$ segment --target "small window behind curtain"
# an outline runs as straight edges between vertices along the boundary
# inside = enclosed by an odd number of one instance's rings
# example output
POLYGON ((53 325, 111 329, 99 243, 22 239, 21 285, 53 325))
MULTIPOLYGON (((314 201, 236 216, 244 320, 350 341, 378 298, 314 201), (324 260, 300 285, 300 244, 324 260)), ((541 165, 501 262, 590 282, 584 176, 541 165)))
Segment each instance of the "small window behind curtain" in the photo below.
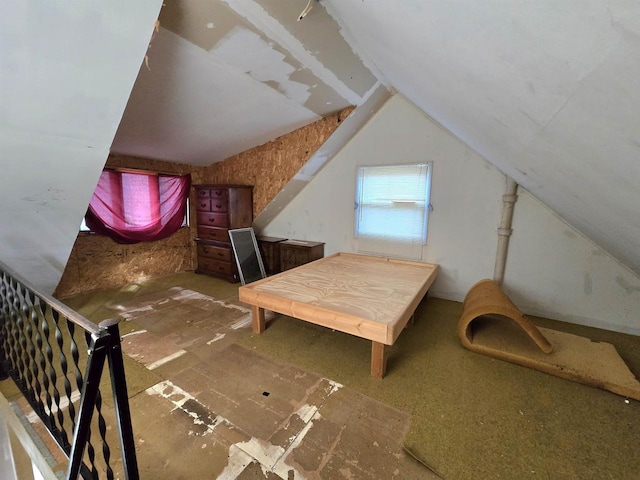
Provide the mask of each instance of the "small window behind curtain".
MULTIPOLYGON (((189 225, 190 209, 189 199, 187 198, 185 215, 182 222, 181 227, 188 227, 189 225)), ((90 228, 87 226, 85 218, 83 217, 80 227, 79 231, 82 232, 91 232, 90 228)))
POLYGON ((358 240, 358 250, 364 253, 368 252, 415 259, 421 259, 422 247, 426 242, 430 183, 430 162, 412 165, 374 166, 362 166, 358 168, 357 185, 355 235, 358 240))
POLYGON ((85 218, 86 225, 91 231, 108 236, 118 243, 135 243, 143 241, 154 241, 166 238, 179 229, 186 214, 187 200, 191 182, 190 175, 179 176, 104 170, 101 175, 88 208, 85 218))

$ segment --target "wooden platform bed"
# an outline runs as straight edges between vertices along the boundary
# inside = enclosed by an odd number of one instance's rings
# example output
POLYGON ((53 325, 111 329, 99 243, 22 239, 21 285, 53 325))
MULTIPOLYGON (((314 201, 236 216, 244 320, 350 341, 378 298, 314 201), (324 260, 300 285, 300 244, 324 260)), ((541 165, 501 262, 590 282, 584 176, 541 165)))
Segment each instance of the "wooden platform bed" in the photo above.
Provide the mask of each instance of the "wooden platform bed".
POLYGON ((372 341, 371 375, 380 379, 386 374, 386 360, 385 345, 393 345, 435 279, 439 265, 344 253, 338 253, 327 257, 249 284, 239 288, 239 299, 252 306, 252 323, 254 333, 262 333, 265 328, 265 309, 367 339, 372 341))

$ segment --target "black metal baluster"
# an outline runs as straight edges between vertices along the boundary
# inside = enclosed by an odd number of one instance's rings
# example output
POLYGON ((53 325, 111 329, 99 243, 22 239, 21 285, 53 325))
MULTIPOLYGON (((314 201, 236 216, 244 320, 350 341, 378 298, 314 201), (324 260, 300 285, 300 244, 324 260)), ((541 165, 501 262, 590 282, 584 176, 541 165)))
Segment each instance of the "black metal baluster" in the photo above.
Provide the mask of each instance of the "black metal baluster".
MULTIPOLYGON (((70 348, 73 361, 73 367, 76 386, 79 392, 82 393, 84 386, 84 379, 80 369, 79 356, 80 358, 78 345, 75 338, 76 326, 73 322, 68 319, 67 324, 68 331, 70 335, 70 348)), ((79 440, 75 437, 75 433, 78 427, 78 420, 76 417, 74 407, 74 413, 72 417, 72 425, 74 434, 72 436, 73 445, 77 444, 79 440)), ((83 478, 92 478, 92 474, 83 463, 80 468, 83 478)), ((71 455, 72 445, 65 451, 69 457, 71 466, 71 455)), ((81 402, 78 409, 82 408, 82 403, 81 402)), ((78 419, 80 415, 80 410, 78 412, 78 419)), ((90 436, 90 430, 87 435, 90 436)), ((84 446, 82 448, 84 451, 84 446)))
MULTIPOLYGON (((68 330, 70 334, 70 348, 73 361, 74 370, 74 374, 76 382, 76 386, 79 392, 82 392, 83 386, 83 379, 82 374, 79 367, 79 353, 77 344, 75 338, 75 323, 68 321, 67 324, 68 330)), ((74 413, 72 423, 75 432, 76 424, 76 417, 74 413)))
POLYGON ((35 403, 35 392, 32 385, 33 377, 31 369, 31 364, 27 339, 28 326, 28 322, 26 322, 23 308, 24 300, 21 291, 22 284, 17 282, 14 299, 14 306, 17 322, 19 336, 20 356, 22 365, 21 370, 21 374, 24 386, 25 386, 27 399, 33 404, 35 403))
POLYGON ((125 477, 128 480, 138 480, 139 476, 133 431, 129 404, 120 335, 117 321, 113 320, 109 320, 101 322, 100 326, 105 328, 109 334, 109 350, 108 355, 109 365, 116 418, 120 436, 120 441, 125 477))
MULTIPOLYGON (((51 376, 55 377, 55 372, 52 363, 53 354, 49 340, 50 331, 47 316, 47 311, 51 308, 45 304, 41 323, 42 327, 45 362, 45 367, 43 373, 43 385, 45 389, 45 398, 46 404, 49 414, 43 419, 52 433, 55 434, 56 428, 51 416, 53 403, 51 395, 50 386, 53 381, 51 376)), ((57 441, 59 441, 58 437, 54 435, 57 441)))
MULTIPOLYGON (((39 366, 38 371, 43 383, 46 375, 46 364, 45 357, 43 353, 42 328, 41 323, 44 315, 43 314, 38 297, 30 291, 29 296, 30 300, 33 306, 32 311, 32 318, 35 325, 35 335, 37 351, 38 352, 36 361, 38 366, 39 366)), ((42 385, 38 381, 37 398, 39 412, 45 412, 44 403, 42 399, 42 385)))
POLYGON ((8 350, 9 346, 8 341, 8 319, 9 315, 8 306, 6 279, 6 273, 0 270, 0 363, 2 367, 0 370, 0 374, 5 375, 9 375, 10 365, 8 354, 8 350))
POLYGON ((21 337, 23 344, 23 354, 26 368, 25 372, 26 382, 31 393, 33 401, 37 403, 38 394, 38 390, 37 372, 33 371, 36 366, 35 359, 35 347, 32 340, 33 330, 31 323, 31 317, 28 304, 25 295, 27 288, 19 284, 18 288, 19 312, 23 327, 23 333, 21 337))
POLYGON ((87 334, 90 340, 89 347, 89 353, 77 422, 75 426, 73 438, 74 439, 69 456, 70 460, 66 478, 75 479, 80 471, 85 445, 92 467, 91 474, 97 479, 97 471, 94 464, 95 452, 89 440, 91 419, 98 393, 99 383, 107 352, 106 340, 104 336, 96 338, 87 334))
MULTIPOLYGON (((64 413, 61 407, 61 398, 60 393, 57 387, 57 383, 53 383, 54 400, 57 407, 57 418, 59 427, 61 444, 64 448, 69 444, 67 434, 64 428, 64 413)), ((64 358, 62 334, 59 327, 59 313, 53 309, 51 311, 54 322, 55 328, 54 336, 57 344, 60 356, 60 362, 64 358)), ((70 396, 68 399, 70 404, 70 396)), ((66 375, 64 379, 66 382, 66 375)))
MULTIPOLYGON (((95 461, 95 449, 92 442, 91 427, 89 426, 88 425, 86 445, 87 455, 91 469, 92 476, 96 479, 98 478, 98 473, 95 461)), ((85 331, 85 340, 86 340, 90 359, 92 355, 91 352, 98 347, 94 347, 94 340, 91 334, 85 331)), ((96 385, 95 398, 93 402, 94 408, 101 400, 99 386, 99 382, 101 377, 101 373, 97 375, 96 380, 98 383, 97 387, 96 385)), ((87 365, 85 380, 87 382, 90 374, 91 374, 87 365)), ((104 358, 101 363, 104 364, 104 358)), ((91 422, 89 419, 89 425, 91 422)))
POLYGON ((17 281, 12 278, 10 284, 9 294, 10 306, 10 313, 9 317, 10 321, 12 350, 11 355, 13 363, 14 380, 25 394, 29 394, 24 378, 24 363, 22 357, 21 343, 20 318, 17 306, 19 301, 17 297, 16 290, 17 281))
POLYGON ((4 274, 2 284, 4 289, 3 294, 3 314, 4 344, 4 351, 7 373, 11 375, 15 379, 17 376, 17 364, 16 351, 14 346, 15 339, 13 321, 13 314, 12 310, 13 300, 11 285, 11 278, 4 274))
MULTIPOLYGON (((61 330, 60 331, 60 339, 58 343, 60 351, 60 367, 62 371, 64 389, 68 402, 68 415, 73 426, 75 421, 75 407, 72 400, 72 391, 71 384, 68 377, 68 366, 67 357, 64 350, 63 340, 61 330)), ((65 318, 67 326, 71 323, 69 319, 65 318)), ((65 432, 65 441, 66 439, 66 430, 65 432)), ((59 328, 57 324, 57 329, 59 328)), ((73 427, 72 428, 71 431, 73 431, 73 427)))
POLYGON ((99 431, 102 442, 102 448, 103 456, 107 470, 107 480, 113 480, 114 476, 113 471, 110 464, 110 449, 108 444, 106 435, 107 431, 106 422, 101 410, 102 404, 102 400, 100 390, 98 389, 96 400, 96 410, 98 414, 98 423, 99 431))

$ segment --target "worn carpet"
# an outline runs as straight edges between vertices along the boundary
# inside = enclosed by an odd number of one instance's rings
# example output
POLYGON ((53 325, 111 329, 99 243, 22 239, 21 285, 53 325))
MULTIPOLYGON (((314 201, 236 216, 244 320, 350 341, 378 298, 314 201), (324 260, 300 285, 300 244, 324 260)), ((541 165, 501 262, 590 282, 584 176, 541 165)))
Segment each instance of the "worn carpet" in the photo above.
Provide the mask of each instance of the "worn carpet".
MULTIPOLYGON (((465 350, 456 336, 455 327, 461 311, 461 304, 431 298, 419 307, 415 325, 403 332, 396 344, 390 348, 388 374, 382 381, 369 377, 370 342, 286 317, 278 317, 269 324, 264 334, 244 337, 242 343, 262 354, 293 363, 349 386, 412 415, 411 427, 405 440, 405 449, 445 479, 544 478, 583 479, 637 479, 640 471, 640 403, 605 391, 572 382, 465 350)), ((636 375, 640 367, 640 338, 580 327, 567 326, 575 333, 615 344, 636 375)), ((541 320, 539 323, 561 330, 564 324, 541 320)))
MULTIPOLYGON (((461 303, 430 298, 423 302, 418 309, 414 326, 404 331, 394 346, 388 348, 388 374, 382 381, 369 377, 371 342, 283 316, 276 316, 261 335, 251 334, 249 329, 242 329, 243 334, 235 336, 235 342, 268 358, 309 371, 342 384, 411 415, 411 425, 404 443, 406 450, 446 479, 544 478, 573 479, 637 479, 640 471, 640 402, 465 350, 456 335, 456 325, 461 313, 461 303)), ((154 281, 154 285, 138 287, 139 291, 104 292, 104 303, 95 294, 73 298, 72 306, 94 319, 113 314, 113 294, 121 299, 178 285, 221 299, 237 300, 237 285, 209 281, 204 276, 180 274, 154 281)), ((621 334, 542 319, 532 318, 536 325, 614 344, 636 377, 640 377, 640 337, 621 334)))

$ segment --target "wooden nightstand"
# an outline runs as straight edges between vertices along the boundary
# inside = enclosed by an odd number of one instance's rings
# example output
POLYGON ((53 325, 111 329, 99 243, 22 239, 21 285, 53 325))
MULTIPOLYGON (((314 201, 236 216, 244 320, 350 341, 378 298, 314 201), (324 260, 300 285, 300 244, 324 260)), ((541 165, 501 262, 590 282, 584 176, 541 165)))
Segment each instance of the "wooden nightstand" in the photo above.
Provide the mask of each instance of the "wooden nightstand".
POLYGON ((286 240, 286 238, 263 236, 258 236, 257 241, 267 275, 272 275, 280 272, 281 270, 280 264, 281 260, 280 251, 280 243, 286 240))
POLYGON ((320 242, 295 240, 287 240, 279 243, 280 251, 280 264, 281 272, 324 257, 324 243, 320 242))

